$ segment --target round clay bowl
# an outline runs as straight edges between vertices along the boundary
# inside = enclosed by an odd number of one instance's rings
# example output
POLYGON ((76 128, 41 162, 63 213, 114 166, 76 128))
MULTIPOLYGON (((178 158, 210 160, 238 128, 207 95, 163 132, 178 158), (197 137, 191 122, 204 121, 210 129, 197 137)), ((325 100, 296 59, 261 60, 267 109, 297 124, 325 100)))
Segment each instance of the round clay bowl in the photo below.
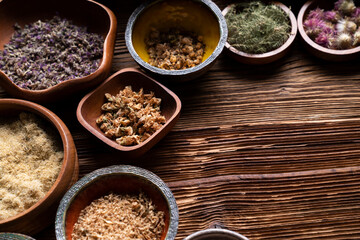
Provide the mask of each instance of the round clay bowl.
POLYGON ((161 240, 174 240, 177 232, 179 218, 178 213, 178 208, 174 197, 171 191, 161 179, 153 173, 147 170, 137 167, 126 165, 117 165, 110 167, 99 169, 87 175, 78 181, 65 195, 61 201, 57 213, 55 226, 56 236, 57 240, 72 240, 71 236, 74 226, 78 219, 80 212, 93 201, 112 192, 112 193, 122 195, 124 194, 137 195, 142 191, 151 200, 157 210, 164 212, 165 227, 161 236, 161 240))
POLYGON ((0 50, 3 50, 4 44, 8 43, 14 31, 13 25, 17 22, 21 26, 32 23, 40 19, 43 20, 50 19, 57 14, 61 17, 71 20, 75 25, 87 27, 87 32, 97 33, 103 36, 104 40, 103 55, 100 65, 96 71, 89 75, 75 79, 69 79, 47 89, 41 90, 30 90, 18 87, 0 70, 0 86, 4 88, 9 94, 19 98, 30 100, 36 102, 42 102, 57 101, 76 93, 93 87, 101 83, 109 74, 111 67, 116 34, 116 27, 117 23, 116 18, 112 11, 103 5, 91 0, 78 0, 80 1, 65 0, 50 4, 45 0, 35 0, 31 1, 23 0, 3 0, 0 4, 0 50))
POLYGON ((216 229, 209 229, 196 232, 185 238, 184 240, 213 240, 217 239, 226 240, 250 240, 244 236, 233 231, 228 230, 224 229, 218 229, 214 228, 216 229))
POLYGON ((216 4, 209 0, 158 0, 156 1, 148 1, 139 6, 130 17, 126 27, 125 38, 127 47, 131 55, 134 59, 141 67, 155 76, 160 78, 168 82, 178 82, 191 80, 198 77, 208 71, 223 50, 227 37, 227 28, 225 20, 216 4), (151 26, 161 30, 162 29, 175 28, 179 27, 187 31, 191 31, 203 36, 206 46, 203 61, 198 65, 194 67, 182 70, 167 70, 155 67, 147 63, 149 58, 144 40, 148 36, 151 26))
POLYGON ((319 58, 330 61, 338 62, 342 61, 346 61, 354 59, 360 56, 360 46, 351 49, 341 50, 328 49, 328 48, 321 46, 316 43, 306 34, 304 29, 303 24, 309 12, 314 9, 318 7, 322 9, 329 10, 333 9, 335 1, 317 0, 319 1, 307 1, 302 7, 299 12, 297 22, 298 20, 298 25, 299 31, 303 41, 306 48, 311 54, 319 58))
MULTIPOLYGON (((251 54, 240 51, 233 47, 232 47, 227 41, 225 45, 226 53, 231 57, 237 61, 242 63, 256 65, 267 64, 275 61, 285 56, 289 51, 296 37, 297 31, 297 24, 296 17, 288 7, 283 4, 279 2, 272 2, 282 9, 287 13, 290 20, 291 28, 290 36, 284 44, 280 47, 272 51, 266 53, 260 54, 251 54)), ((222 12, 224 16, 227 14, 233 5, 233 3, 225 8, 222 12)))
POLYGON ((30 235, 36 234, 52 223, 56 212, 56 209, 62 197, 70 187, 78 178, 78 162, 77 155, 73 139, 66 125, 51 111, 37 104, 28 101, 15 99, 0 99, 0 116, 16 116, 22 112, 31 112, 46 122, 57 131, 61 139, 64 153, 63 163, 57 179, 47 194, 34 205, 28 209, 12 217, 0 221, 0 232, 15 232, 30 235))
POLYGON ((77 116, 78 120, 87 130, 104 143, 117 150, 122 157, 127 158, 135 158, 141 156, 154 146, 158 142, 172 129, 180 116, 181 106, 181 102, 177 95, 163 85, 136 69, 132 68, 125 68, 112 75, 102 84, 83 98, 80 102, 77 109, 77 116), (106 137, 104 133, 96 123, 96 119, 102 114, 101 107, 106 101, 105 97, 105 93, 109 93, 115 95, 125 88, 127 86, 132 86, 133 91, 139 91, 142 87, 145 93, 154 92, 155 97, 163 99, 160 107, 161 113, 166 119, 165 124, 145 141, 137 145, 131 146, 123 146, 117 143, 116 141, 106 137))

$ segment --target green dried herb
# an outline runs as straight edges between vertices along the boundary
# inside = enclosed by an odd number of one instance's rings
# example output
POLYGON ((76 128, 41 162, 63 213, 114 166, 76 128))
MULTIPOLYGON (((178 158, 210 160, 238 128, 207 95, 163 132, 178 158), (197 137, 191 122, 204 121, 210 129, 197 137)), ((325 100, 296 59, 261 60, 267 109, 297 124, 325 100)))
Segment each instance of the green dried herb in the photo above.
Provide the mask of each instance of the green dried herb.
POLYGON ((228 43, 240 51, 253 54, 259 54, 268 52, 278 48, 283 45, 285 41, 289 38, 291 27, 289 18, 286 12, 285 12, 279 7, 273 4, 266 5, 258 1, 253 2, 247 2, 235 4, 225 16, 227 23, 229 32, 228 43))

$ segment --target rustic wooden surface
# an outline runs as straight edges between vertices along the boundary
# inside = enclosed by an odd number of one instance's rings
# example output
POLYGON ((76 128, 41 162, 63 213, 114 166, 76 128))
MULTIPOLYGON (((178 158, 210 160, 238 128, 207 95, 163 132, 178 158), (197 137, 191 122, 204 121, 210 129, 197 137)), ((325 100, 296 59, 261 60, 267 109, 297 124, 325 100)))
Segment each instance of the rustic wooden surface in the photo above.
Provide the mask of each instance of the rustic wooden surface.
MULTIPOLYGON (((180 218, 177 239, 181 239, 196 231, 212 227, 223 227, 239 232, 252 240, 269 239, 279 240, 308 239, 360 239, 360 61, 341 63, 332 63, 316 59, 305 51, 298 36, 294 48, 286 58, 266 66, 248 66, 234 62, 225 55, 221 55, 215 66, 205 75, 194 81, 180 84, 165 84, 181 98, 183 107, 179 121, 173 130, 158 144, 144 156, 135 160, 124 159, 93 137, 77 122, 75 114, 77 105, 83 94, 57 104, 47 106, 61 117, 72 132, 79 155, 80 165, 80 177, 96 169, 116 164, 129 164, 146 168, 161 177, 173 191, 179 207, 180 218)), ((118 33, 112 72, 127 67, 137 67, 127 50, 124 40, 124 32, 128 17, 141 1, 103 1, 118 17, 118 33)), ((55 239, 53 224, 35 237, 39 240, 55 239)), ((289 2, 296 16, 303 1, 289 2)), ((229 1, 215 1, 222 10, 229 1)), ((2 91, 0 97, 10 97, 2 91)))

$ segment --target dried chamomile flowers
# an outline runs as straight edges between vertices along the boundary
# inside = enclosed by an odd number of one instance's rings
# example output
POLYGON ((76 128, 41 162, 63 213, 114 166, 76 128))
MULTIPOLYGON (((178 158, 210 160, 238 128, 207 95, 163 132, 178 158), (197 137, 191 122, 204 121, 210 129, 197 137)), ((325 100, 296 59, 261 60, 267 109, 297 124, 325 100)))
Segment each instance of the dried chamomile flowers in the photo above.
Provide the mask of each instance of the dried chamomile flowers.
POLYGON ((127 86, 117 94, 115 96, 107 93, 105 95, 107 102, 102 105, 101 109, 104 113, 95 121, 108 138, 114 139, 118 144, 126 146, 137 145, 149 138, 154 133, 161 128, 166 121, 165 117, 161 113, 160 109, 161 99, 155 97, 153 92, 145 94, 141 88, 139 92, 133 91, 131 86, 127 86))

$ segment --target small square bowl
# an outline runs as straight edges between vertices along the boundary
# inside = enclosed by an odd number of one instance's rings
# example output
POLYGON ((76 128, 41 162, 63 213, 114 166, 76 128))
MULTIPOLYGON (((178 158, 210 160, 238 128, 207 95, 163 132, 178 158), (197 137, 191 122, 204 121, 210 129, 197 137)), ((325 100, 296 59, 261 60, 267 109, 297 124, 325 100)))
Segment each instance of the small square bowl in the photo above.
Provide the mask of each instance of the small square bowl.
POLYGON ((137 195, 141 192, 150 199, 155 206, 156 210, 164 212, 164 218, 165 226, 161 236, 161 240, 174 240, 177 232, 179 217, 178 208, 173 194, 166 184, 155 174, 147 170, 137 167, 126 165, 117 165, 99 169, 85 176, 72 186, 72 188, 66 193, 61 201, 56 215, 55 228, 56 236, 57 240, 72 240, 71 235, 74 229, 74 225, 77 221, 81 211, 93 201, 111 193, 122 195, 128 194, 131 195, 137 195))
MULTIPOLYGON (((258 65, 267 64, 278 60, 286 55, 289 51, 296 37, 297 31, 297 23, 296 18, 292 11, 288 7, 282 3, 278 2, 271 2, 281 8, 288 16, 291 27, 289 38, 285 42, 282 46, 269 52, 261 54, 252 54, 240 51, 232 46, 227 41, 225 47, 225 51, 227 54, 238 62, 253 65, 258 65)), ((225 8, 221 13, 225 16, 235 4, 231 4, 225 8)))
POLYGON ((140 71, 133 68, 126 68, 109 77, 106 81, 93 91, 85 96, 80 102, 77 109, 77 117, 79 122, 96 137, 111 147, 120 151, 124 157, 134 158, 143 154, 147 151, 163 138, 171 129, 175 124, 179 117, 181 108, 181 101, 172 91, 140 71), (104 134, 96 123, 96 119, 102 114, 101 106, 105 103, 105 93, 116 95, 128 85, 132 86, 133 91, 139 91, 142 87, 145 93, 154 92, 155 97, 161 98, 161 107, 160 105, 161 114, 165 116, 166 122, 163 126, 146 140, 138 145, 130 146, 123 146, 117 143, 113 140, 105 136, 104 134))
MULTIPOLYGON (((329 61, 336 62, 348 61, 356 58, 360 56, 360 46, 354 48, 343 50, 330 49, 317 44, 306 34, 304 27, 304 23, 306 18, 310 11, 315 9, 318 7, 325 10, 329 10, 333 9, 335 1, 319 0, 312 0, 306 2, 302 7, 299 12, 297 20, 298 24, 298 28, 305 47, 312 55, 321 59, 329 61)), ((359 1, 355 1, 356 4, 359 4, 359 1)))
POLYGON ((4 0, 0 2, 0 50, 4 50, 4 44, 8 43, 14 32, 14 24, 17 23, 22 27, 27 24, 42 20, 50 19, 54 16, 58 15, 72 21, 75 25, 87 27, 88 32, 96 33, 102 35, 104 39, 103 56, 100 64, 97 70, 89 75, 79 78, 73 79, 69 79, 49 88, 42 90, 30 90, 19 87, 11 81, 5 73, 0 70, 0 86, 4 88, 9 94, 19 98, 30 100, 36 102, 42 102, 57 101, 65 97, 70 95, 98 85, 107 77, 110 72, 116 35, 117 21, 113 12, 103 5, 91 0, 82 0, 76 1, 70 0, 66 0, 50 3, 45 0, 34 0, 30 1, 24 0, 4 0))

